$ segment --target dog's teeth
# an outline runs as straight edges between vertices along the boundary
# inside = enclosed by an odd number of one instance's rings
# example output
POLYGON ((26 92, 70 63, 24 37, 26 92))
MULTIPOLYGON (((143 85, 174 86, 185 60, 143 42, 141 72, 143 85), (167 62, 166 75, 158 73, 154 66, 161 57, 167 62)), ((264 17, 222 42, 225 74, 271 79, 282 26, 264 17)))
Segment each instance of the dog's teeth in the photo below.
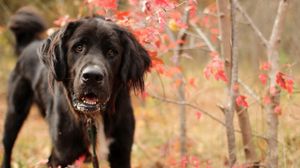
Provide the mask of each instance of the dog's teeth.
POLYGON ((87 104, 94 105, 98 103, 94 100, 92 100, 84 99, 83 102, 87 104))

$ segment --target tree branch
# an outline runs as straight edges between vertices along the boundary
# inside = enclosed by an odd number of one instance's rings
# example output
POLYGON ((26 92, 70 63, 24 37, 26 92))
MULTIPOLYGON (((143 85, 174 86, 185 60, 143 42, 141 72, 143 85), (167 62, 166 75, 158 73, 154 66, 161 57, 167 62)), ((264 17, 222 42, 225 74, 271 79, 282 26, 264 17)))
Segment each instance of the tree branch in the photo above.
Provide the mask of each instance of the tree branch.
POLYGON ((247 91, 245 92, 249 92, 247 93, 254 98, 257 102, 260 102, 260 97, 256 94, 254 90, 253 90, 246 84, 241 80, 239 79, 238 81, 241 86, 247 91))
MULTIPOLYGON (((172 104, 180 105, 184 105, 188 107, 196 110, 201 112, 202 113, 206 115, 213 120, 218 123, 225 127, 226 127, 226 124, 224 122, 213 115, 209 114, 211 113, 203 109, 198 107, 198 106, 188 103, 184 101, 179 101, 158 96, 150 94, 149 93, 149 97, 150 97, 157 100, 172 104)), ((251 133, 253 134, 251 135, 257 138, 260 138, 264 140, 265 140, 268 138, 262 135, 259 135, 251 133)), ((241 133, 241 131, 239 130, 233 130, 236 131, 234 132, 241 133)))
POLYGON ((195 30, 198 34, 203 40, 211 52, 212 51, 216 51, 216 50, 210 41, 200 28, 194 23, 191 23, 191 25, 195 30))
POLYGON ((268 42, 262 33, 258 28, 256 25, 247 13, 239 3, 238 0, 235 2, 237 2, 236 5, 237 8, 241 13, 245 19, 246 19, 250 26, 258 37, 259 37, 264 46, 266 47, 268 46, 268 42))

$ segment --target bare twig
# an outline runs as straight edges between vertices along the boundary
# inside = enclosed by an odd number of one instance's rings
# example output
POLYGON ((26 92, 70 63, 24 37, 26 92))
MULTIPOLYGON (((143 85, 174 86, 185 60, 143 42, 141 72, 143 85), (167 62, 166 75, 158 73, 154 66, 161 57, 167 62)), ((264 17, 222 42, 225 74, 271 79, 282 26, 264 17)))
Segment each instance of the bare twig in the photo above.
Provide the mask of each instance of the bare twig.
POLYGON ((210 118, 224 126, 225 126, 225 123, 221 121, 221 120, 216 117, 212 115, 208 112, 205 110, 200 108, 195 105, 188 103, 184 101, 179 101, 170 99, 163 97, 156 96, 154 95, 150 95, 151 98, 155 99, 169 103, 180 105, 184 105, 197 110, 210 117, 210 118))
POLYGON ((153 155, 148 153, 149 149, 148 151, 146 147, 142 145, 143 144, 136 141, 135 144, 143 153, 145 156, 147 158, 153 162, 154 163, 155 162, 155 158, 153 158, 153 155))
MULTIPOLYGON (((216 117, 206 110, 203 109, 198 107, 198 106, 184 101, 180 101, 167 98, 154 95, 151 94, 148 96, 154 99, 168 103, 179 105, 184 105, 188 107, 196 110, 199 111, 205 115, 206 115, 214 121, 220 124, 225 127, 226 127, 226 124, 220 119, 216 117)), ((264 136, 252 133, 252 137, 253 136, 257 138, 261 138, 261 139, 265 140, 268 138, 264 136)), ((241 131, 239 130, 233 130, 236 131, 234 132, 241 133, 241 131)))
POLYGON ((157 75, 159 79, 159 83, 160 82, 163 94, 164 97, 166 95, 165 88, 163 81, 160 74, 157 72, 157 75))
POLYGON ((253 90, 246 84, 241 80, 239 79, 238 81, 241 86, 245 89, 247 93, 251 96, 258 102, 260 102, 260 97, 256 94, 254 90, 253 90))
POLYGON ((258 37, 259 37, 264 46, 266 47, 268 46, 268 42, 262 33, 258 28, 251 18, 239 3, 238 0, 235 2, 237 2, 236 4, 237 8, 248 22, 250 25, 250 26, 258 37))
POLYGON ((191 24, 191 25, 195 30, 198 34, 203 40, 211 52, 212 51, 216 51, 216 50, 210 41, 204 33, 196 24, 192 23, 191 24))

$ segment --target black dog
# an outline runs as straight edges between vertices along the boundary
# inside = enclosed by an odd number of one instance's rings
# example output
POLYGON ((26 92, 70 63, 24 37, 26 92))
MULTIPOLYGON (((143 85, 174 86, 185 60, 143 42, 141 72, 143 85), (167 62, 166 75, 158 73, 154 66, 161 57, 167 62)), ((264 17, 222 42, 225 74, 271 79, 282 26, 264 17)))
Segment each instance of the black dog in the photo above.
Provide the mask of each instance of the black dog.
POLYGON ((130 168, 130 158, 133 141, 135 122, 130 97, 130 90, 144 90, 144 73, 148 70, 151 63, 149 56, 146 51, 137 41, 131 33, 115 24, 100 17, 87 17, 69 23, 58 31, 54 33, 46 40, 41 40, 38 35, 45 30, 45 25, 41 17, 27 8, 22 8, 12 18, 10 22, 10 28, 15 35, 17 43, 16 50, 20 55, 16 65, 10 77, 8 95, 8 110, 6 116, 3 140, 4 148, 3 168, 9 168, 11 159, 13 145, 20 129, 29 112, 30 107, 35 102, 48 123, 52 140, 52 151, 48 161, 48 167, 65 167, 71 164, 82 155, 89 156, 92 145, 87 132, 86 121, 92 119, 97 131, 97 137, 96 152, 99 159, 104 158, 107 153, 111 168, 130 168))

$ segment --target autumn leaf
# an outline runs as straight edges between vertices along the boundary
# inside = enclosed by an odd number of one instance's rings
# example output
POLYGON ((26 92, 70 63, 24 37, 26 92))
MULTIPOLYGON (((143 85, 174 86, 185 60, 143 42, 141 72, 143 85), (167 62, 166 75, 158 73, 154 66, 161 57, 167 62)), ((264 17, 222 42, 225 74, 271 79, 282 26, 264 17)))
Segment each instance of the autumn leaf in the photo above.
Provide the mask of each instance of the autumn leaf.
POLYGON ((213 58, 217 57, 218 55, 219 57, 219 53, 217 51, 213 51, 208 54, 213 58))
POLYGON ((276 107, 275 105, 274 112, 275 113, 278 115, 281 115, 282 114, 282 110, 280 105, 277 105, 276 107))
POLYGON ((117 11, 115 16, 117 16, 115 17, 119 20, 123 20, 128 17, 130 13, 127 11, 117 11))
POLYGON ((239 95, 236 99, 236 103, 239 107, 240 106, 247 108, 249 106, 247 101, 246 100, 247 97, 242 95, 239 95))
POLYGON ((98 7, 99 6, 105 9, 116 9, 117 7, 117 0, 104 0, 106 1, 100 0, 92 0, 90 1, 94 1, 95 5, 96 3, 98 7))
POLYGON ((212 34, 218 35, 219 33, 219 29, 217 28, 213 28, 210 30, 212 34))
POLYGON ((158 74, 164 74, 165 70, 165 67, 161 64, 153 64, 155 61, 152 61, 152 67, 152 68, 156 70, 158 74))
POLYGON ((204 69, 204 74, 207 79, 208 79, 213 75, 216 80, 221 80, 225 82, 228 82, 228 79, 224 70, 224 61, 220 59, 217 52, 211 52, 210 55, 212 58, 205 68, 204 69))
POLYGON ((266 74, 260 74, 259 77, 260 80, 263 85, 266 85, 268 78, 266 74))
POLYGON ((189 85, 193 87, 194 88, 196 88, 196 78, 193 77, 188 80, 189 85))
POLYGON ((197 120, 200 120, 202 117, 202 112, 200 111, 196 111, 195 114, 197 120))
POLYGON ((58 19, 54 21, 54 24, 57 26, 61 27, 65 25, 67 23, 72 20, 69 15, 65 15, 58 18, 58 19))
POLYGON ((278 72, 276 75, 276 82, 281 88, 286 90, 290 95, 293 91, 293 88, 294 82, 292 78, 286 74, 282 73, 283 72, 278 72))
POLYGON ((177 32, 179 29, 179 27, 174 19, 171 19, 170 21, 169 19, 168 26, 172 31, 177 32))
POLYGON ((269 96, 265 96, 263 99, 263 103, 266 104, 266 105, 271 103, 271 98, 269 96))
POLYGON ((169 6, 170 2, 169 2, 166 0, 154 0, 154 2, 156 5, 163 6, 169 6))
POLYGON ((86 157, 87 156, 83 155, 79 157, 75 162, 76 167, 82 167, 83 164, 86 158, 86 157))
POLYGON ((128 0, 129 4, 133 6, 138 5, 139 1, 140 0, 129 0, 129 2, 128 0))
POLYGON ((260 65, 260 69, 266 71, 270 70, 271 66, 271 64, 269 62, 265 62, 260 65))
POLYGON ((278 92, 278 91, 275 86, 271 86, 269 90, 270 94, 270 95, 275 96, 278 92))
POLYGON ((148 96, 149 98, 149 96, 148 92, 144 91, 140 93, 140 96, 143 101, 145 101, 148 96))

